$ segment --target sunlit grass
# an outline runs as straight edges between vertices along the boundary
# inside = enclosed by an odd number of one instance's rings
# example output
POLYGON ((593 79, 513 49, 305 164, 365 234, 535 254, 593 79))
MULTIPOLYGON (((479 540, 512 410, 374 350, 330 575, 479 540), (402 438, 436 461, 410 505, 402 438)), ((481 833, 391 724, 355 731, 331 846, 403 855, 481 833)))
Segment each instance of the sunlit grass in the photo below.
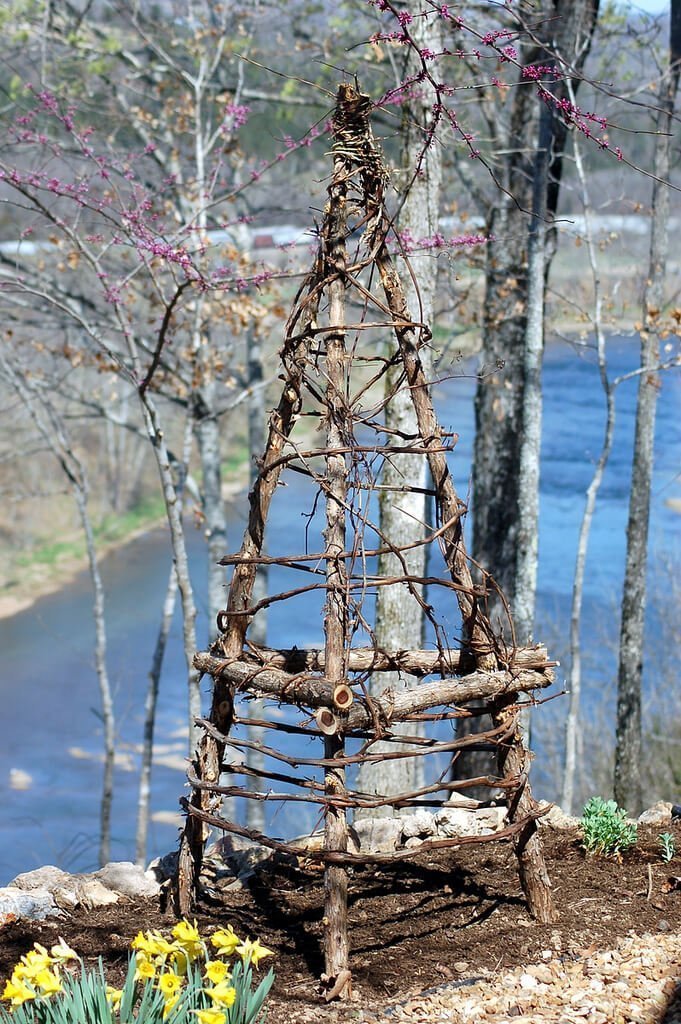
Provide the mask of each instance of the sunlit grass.
MULTIPOLYGON (((165 510, 162 495, 152 495, 144 498, 131 509, 121 514, 109 514, 93 527, 96 543, 106 545, 123 540, 139 530, 151 525, 163 517, 165 510)), ((22 552, 16 556, 15 563, 19 568, 40 567, 47 569, 54 569, 65 562, 84 559, 86 552, 85 539, 78 536, 47 541, 36 545, 31 550, 22 552)))
POLYGON ((151 495, 144 498, 128 511, 122 514, 108 514, 94 530, 96 540, 106 543, 118 541, 127 537, 141 528, 156 521, 165 515, 165 507, 163 497, 159 495, 151 495))
POLYGON ((38 565, 48 568, 54 567, 60 562, 69 559, 82 557, 85 551, 84 541, 74 540, 62 540, 39 545, 28 551, 24 552, 17 556, 16 563, 19 567, 25 568, 34 565, 38 565))

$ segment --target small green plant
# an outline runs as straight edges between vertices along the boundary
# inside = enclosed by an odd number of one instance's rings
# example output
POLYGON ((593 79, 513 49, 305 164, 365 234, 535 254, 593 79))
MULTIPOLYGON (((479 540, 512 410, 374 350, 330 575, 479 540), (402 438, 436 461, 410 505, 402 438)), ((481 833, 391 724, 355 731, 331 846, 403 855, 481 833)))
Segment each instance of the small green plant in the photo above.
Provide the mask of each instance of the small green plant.
POLYGON ((669 863, 674 857, 676 850, 674 836, 670 833, 666 832, 659 835, 660 849, 661 858, 665 863, 669 863))
POLYGON ((583 837, 583 845, 587 852, 607 856, 619 857, 627 850, 637 843, 637 825, 626 821, 626 810, 618 807, 614 800, 605 801, 600 797, 592 797, 585 805, 581 822, 583 837))
POLYGON ((9 1003, 9 1010, 0 1006, 0 1024, 178 1024, 262 1024, 265 1016, 263 1006, 275 977, 271 969, 254 990, 252 968, 257 968, 260 960, 273 954, 256 940, 241 940, 230 927, 217 929, 210 937, 210 946, 200 935, 195 925, 183 920, 172 929, 172 938, 165 938, 159 931, 139 933, 131 944, 132 951, 124 984, 119 990, 108 984, 101 958, 96 970, 87 970, 76 953, 62 939, 50 952, 38 943, 16 964, 0 998, 9 1003), (74 974, 68 969, 69 962, 80 965, 74 974))

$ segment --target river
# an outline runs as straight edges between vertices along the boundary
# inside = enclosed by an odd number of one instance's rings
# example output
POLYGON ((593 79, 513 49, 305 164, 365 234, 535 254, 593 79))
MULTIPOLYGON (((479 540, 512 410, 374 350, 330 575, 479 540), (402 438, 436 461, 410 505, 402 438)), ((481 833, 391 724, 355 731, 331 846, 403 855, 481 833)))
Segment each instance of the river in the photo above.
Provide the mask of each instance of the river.
MULTIPOLYGON (((92 651, 91 597, 86 573, 61 591, 38 600, 30 609, 0 622, 2 721, 0 756, 0 783, 5 791, 0 821, 0 885, 21 871, 50 862, 75 871, 96 867, 101 733, 92 651)), ((575 547, 586 487, 600 448, 604 425, 603 401, 593 357, 578 356, 566 343, 549 345, 544 364, 545 399, 541 491, 537 639, 547 640, 559 658, 565 650, 575 547)), ((116 860, 134 857, 136 789, 143 697, 170 562, 164 530, 157 530, 110 554, 102 564, 108 610, 110 675, 115 692, 120 754, 113 814, 112 855, 116 860)), ((584 626, 585 714, 598 693, 612 701, 618 602, 621 593, 636 385, 632 380, 618 388, 616 440, 599 499, 590 545, 584 626)), ((154 771, 149 855, 165 853, 175 845, 178 824, 170 820, 185 789, 181 766, 186 746, 186 698, 180 624, 176 616, 163 677, 157 729, 159 762, 154 771)), ((681 496, 679 476, 681 373, 665 373, 660 395, 651 532, 651 578, 655 582, 660 561, 680 553, 681 517, 665 502, 681 496)), ((452 378, 437 387, 436 397, 443 423, 461 436, 450 464, 458 490, 464 496, 468 490, 473 424, 474 367, 466 363, 454 365, 452 378)), ((274 646, 319 642, 318 621, 280 603, 270 615, 268 642, 274 646)), ((269 539, 271 550, 302 550, 291 537, 305 531, 298 504, 300 484, 293 480, 283 500, 274 504, 269 539)), ((207 634, 204 593, 205 549, 201 534, 189 529, 189 550, 200 610, 198 636, 207 634)), ((628 338, 609 342, 610 369, 613 377, 635 367, 639 346, 628 338)), ((554 750, 545 725, 555 721, 564 698, 536 712, 539 752, 554 750)), ((230 545, 237 548, 243 528, 246 500, 236 499, 230 506, 230 545)), ((539 796, 554 797, 554 777, 538 756, 534 787, 539 796)), ((660 638, 654 618, 649 632, 648 657, 653 657, 660 638)), ((276 820, 278 831, 287 831, 284 818, 276 820)))

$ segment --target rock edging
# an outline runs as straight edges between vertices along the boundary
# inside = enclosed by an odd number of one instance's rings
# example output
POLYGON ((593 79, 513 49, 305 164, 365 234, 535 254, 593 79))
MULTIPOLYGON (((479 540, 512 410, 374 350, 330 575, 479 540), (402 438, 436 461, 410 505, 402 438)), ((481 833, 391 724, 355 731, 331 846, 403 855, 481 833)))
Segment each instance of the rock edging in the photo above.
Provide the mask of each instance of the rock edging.
POLYGON ((18 918, 41 920, 51 917, 59 917, 78 907, 93 908, 117 903, 123 897, 157 897, 160 891, 160 886, 154 871, 145 869, 128 861, 109 863, 96 872, 72 875, 53 865, 47 865, 31 871, 19 874, 8 886, 0 887, 0 926, 18 918))
MULTIPOLYGON (((5 887, 0 887, 0 926, 19 918, 41 921, 51 917, 59 917, 79 907, 92 908, 118 903, 121 898, 158 898, 164 882, 174 874, 178 853, 172 852, 151 862, 147 870, 129 861, 111 862, 96 872, 71 874, 51 864, 19 875, 5 887)), ((396 817, 359 819, 351 829, 351 842, 355 849, 377 853, 416 848, 428 839, 472 835, 491 835, 505 826, 506 808, 503 804, 482 805, 460 798, 455 805, 446 805, 433 812, 420 808, 414 813, 396 817)), ((267 848, 225 834, 206 850, 201 881, 206 888, 216 887, 225 890, 240 890, 265 863, 279 856, 267 848)), ((558 806, 543 802, 546 812, 539 820, 540 828, 569 829, 578 827, 579 819, 565 814, 558 806)), ((671 803, 660 801, 639 816, 638 824, 663 824, 670 821, 676 809, 671 803)), ((293 841, 302 856, 322 842, 322 833, 315 833, 293 841)))

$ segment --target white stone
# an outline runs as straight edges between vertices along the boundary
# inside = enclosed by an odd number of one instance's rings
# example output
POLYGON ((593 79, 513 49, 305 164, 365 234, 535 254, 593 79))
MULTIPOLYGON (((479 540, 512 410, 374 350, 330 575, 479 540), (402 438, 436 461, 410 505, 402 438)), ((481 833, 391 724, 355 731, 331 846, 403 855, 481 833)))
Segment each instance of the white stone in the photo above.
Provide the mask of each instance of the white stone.
POLYGON ((492 806, 494 807, 482 808, 475 812, 473 816, 480 835, 489 831, 493 832, 502 828, 505 823, 508 809, 504 806, 492 806))
POLYGON ((56 885, 51 889, 52 895, 56 904, 60 909, 70 911, 75 909, 79 904, 79 896, 77 895, 76 888, 71 878, 68 881, 64 886, 56 885))
POLYGON ((444 837, 468 835, 472 833, 472 821, 474 817, 474 811, 463 808, 451 808, 447 807, 437 812, 434 819, 437 833, 444 837))
POLYGON ((412 836, 407 839, 404 843, 405 849, 412 849, 420 847, 423 843, 425 841, 417 836, 412 836))
POLYGON ((413 837, 421 837, 434 835, 436 831, 436 827, 433 813, 420 809, 414 813, 406 815, 402 817, 402 836, 406 839, 413 837))
POLYGON ((402 819, 398 817, 388 817, 384 818, 362 818, 354 820, 353 827, 359 841, 359 847, 362 851, 371 853, 394 852, 399 844, 399 839, 402 833, 402 819))
POLYGON ((504 805, 479 808, 460 808, 445 807, 435 815, 437 834, 444 837, 472 835, 488 835, 494 833, 505 825, 507 811, 504 805))
POLYGON ((157 881, 147 877, 142 867, 129 861, 109 862, 93 875, 108 889, 130 897, 154 897, 158 895, 160 887, 157 881))
POLYGON ((453 794, 448 800, 443 803, 445 807, 453 807, 476 810, 479 807, 479 800, 467 797, 458 792, 453 794))
MULTIPOLYGON (((545 827, 558 830, 576 828, 579 824, 580 819, 576 817, 566 814, 558 805, 552 805, 548 812, 536 820, 540 827, 545 827)), ((542 801, 538 804, 542 808, 549 806, 548 802, 542 801)))
POLYGON ((117 893, 113 892, 105 886, 98 879, 91 875, 82 876, 74 876, 75 886, 75 891, 79 904, 87 908, 94 908, 114 904, 120 900, 117 893))
POLYGON ((71 877, 68 873, 51 864, 17 875, 9 885, 25 891, 42 890, 52 891, 55 887, 68 884, 71 877))
POLYGON ((638 824, 662 824, 671 822, 671 816, 672 806, 671 802, 659 801, 651 807, 643 812, 638 818, 638 824))
POLYGON ((71 875, 55 866, 49 865, 18 875, 11 884, 11 888, 31 893, 40 892, 47 892, 56 908, 73 909, 77 906, 94 907, 108 905, 118 902, 119 896, 92 874, 71 875))
POLYGON ((56 904, 51 893, 44 889, 33 889, 29 891, 24 891, 11 885, 0 889, 0 925, 17 918, 40 921, 50 917, 62 916, 62 912, 56 904))

